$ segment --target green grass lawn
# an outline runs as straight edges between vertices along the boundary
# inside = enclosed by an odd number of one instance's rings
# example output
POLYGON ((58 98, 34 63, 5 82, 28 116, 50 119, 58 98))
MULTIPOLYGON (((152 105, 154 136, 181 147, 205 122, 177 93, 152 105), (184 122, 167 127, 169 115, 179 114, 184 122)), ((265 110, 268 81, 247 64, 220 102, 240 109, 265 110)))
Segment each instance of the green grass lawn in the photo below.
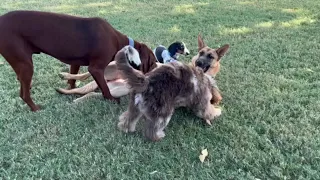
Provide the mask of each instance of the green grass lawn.
MULTIPOLYGON (((197 36, 200 31, 209 47, 217 47, 227 43, 231 45, 230 51, 222 61, 222 68, 216 79, 224 97, 222 104, 223 114, 210 128, 185 109, 177 109, 166 131, 166 137, 160 142, 154 143, 146 141, 142 135, 141 126, 135 134, 127 135, 117 130, 118 115, 127 108, 128 98, 122 98, 121 106, 99 99, 89 99, 87 103, 75 105, 71 103, 76 96, 59 95, 53 88, 66 86, 66 82, 60 80, 57 73, 68 70, 68 66, 46 55, 34 55, 35 72, 33 82, 32 95, 36 103, 42 105, 42 111, 33 114, 29 108, 19 97, 19 85, 12 69, 6 62, 0 66, 0 179, 169 179, 320 179, 320 114, 320 67, 319 63, 320 51, 320 2, 315 0, 247 0, 206 0, 201 2, 173 0, 115 0, 111 1, 95 0, 1 0, 0 15, 12 10, 22 9, 58 12, 87 17, 98 16, 107 19, 115 28, 139 41, 145 42, 152 48, 159 44, 167 45, 176 40, 185 41, 193 57, 197 50, 197 36), (209 155, 203 164, 198 157, 203 148, 208 148, 209 155)), ((183 61, 189 61, 192 57, 184 57, 183 61)))

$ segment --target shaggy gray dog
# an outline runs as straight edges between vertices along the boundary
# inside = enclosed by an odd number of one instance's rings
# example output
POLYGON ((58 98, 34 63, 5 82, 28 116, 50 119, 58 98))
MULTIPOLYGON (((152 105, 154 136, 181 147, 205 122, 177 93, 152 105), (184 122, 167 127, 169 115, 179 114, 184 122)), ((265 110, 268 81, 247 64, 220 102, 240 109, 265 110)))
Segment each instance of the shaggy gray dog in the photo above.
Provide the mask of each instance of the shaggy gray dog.
POLYGON ((212 77, 205 74, 201 68, 196 67, 178 62, 167 63, 160 66, 145 75, 139 71, 135 70, 128 62, 127 56, 128 52, 133 51, 132 47, 126 46, 116 54, 115 58, 118 69, 122 73, 122 77, 127 81, 130 89, 130 100, 128 108, 119 118, 119 122, 118 125, 119 129, 125 132, 134 132, 136 125, 140 118, 144 118, 146 120, 145 125, 145 136, 152 141, 157 141, 162 139, 165 135, 164 130, 170 120, 175 108, 180 107, 186 107, 190 109, 199 117, 203 119, 211 125, 210 121, 221 114, 221 110, 217 108, 212 104, 215 100, 214 93, 217 89, 216 83, 212 77))

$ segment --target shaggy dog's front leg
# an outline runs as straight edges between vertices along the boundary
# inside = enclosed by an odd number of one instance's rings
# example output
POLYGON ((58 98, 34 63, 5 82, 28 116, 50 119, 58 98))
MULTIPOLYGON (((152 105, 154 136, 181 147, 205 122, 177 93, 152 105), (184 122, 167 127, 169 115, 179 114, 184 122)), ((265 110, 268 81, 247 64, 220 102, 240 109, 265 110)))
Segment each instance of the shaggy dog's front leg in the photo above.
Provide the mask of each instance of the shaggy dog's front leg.
POLYGON ((148 118, 146 118, 145 127, 145 136, 149 139, 153 141, 158 141, 165 137, 164 129, 168 124, 171 118, 172 114, 171 112, 171 114, 164 118, 160 117, 154 119, 148 118))
POLYGON ((137 123, 142 116, 143 115, 135 103, 134 98, 135 98, 135 94, 134 93, 130 93, 130 100, 128 110, 121 114, 119 118, 118 128, 126 133, 130 132, 134 132, 137 123))

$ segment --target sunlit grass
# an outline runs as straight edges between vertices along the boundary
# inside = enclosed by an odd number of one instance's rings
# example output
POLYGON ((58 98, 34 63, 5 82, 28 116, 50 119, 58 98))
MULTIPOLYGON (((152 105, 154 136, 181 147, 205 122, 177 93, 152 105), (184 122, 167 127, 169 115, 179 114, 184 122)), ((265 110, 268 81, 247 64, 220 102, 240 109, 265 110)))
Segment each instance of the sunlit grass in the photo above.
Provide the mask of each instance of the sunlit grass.
POLYGON ((193 5, 177 5, 176 7, 175 5, 174 11, 177 13, 183 13, 194 14, 195 12, 194 7, 193 9, 193 5))
MULTIPOLYGON (((32 97, 43 109, 37 113, 32 113, 19 97, 19 84, 11 67, 0 56, 0 179, 211 179, 320 179, 320 131, 319 127, 320 91, 320 66, 319 62, 320 52, 320 23, 319 2, 313 0, 301 1, 296 0, 246 1, 233 0, 203 1, 153 0, 147 1, 129 0, 111 1, 93 0, 35 0, 29 1, 1 0, 0 15, 12 10, 21 9, 58 12, 86 17, 98 16, 107 20, 120 31, 138 41, 144 42, 152 48, 159 44, 166 46, 177 40, 184 41, 191 52, 190 56, 180 58, 187 63, 197 52, 197 36, 200 32, 209 47, 216 48, 224 44, 230 44, 230 50, 221 61, 221 70, 216 79, 223 96, 222 107, 222 115, 209 127, 187 110, 182 108, 177 110, 168 126, 165 139, 156 143, 145 141, 140 124, 137 132, 132 134, 124 134, 117 129, 118 116, 127 108, 128 98, 124 97, 120 106, 100 99, 90 99, 86 103, 72 104, 72 100, 79 96, 69 96, 58 94, 54 89, 58 87, 66 87, 66 82, 58 78, 58 73, 68 71, 68 66, 47 55, 42 54, 33 56, 35 71, 33 78, 32 97), (199 162, 199 154, 204 147, 210 152, 204 163, 199 162)), ((87 71, 84 66, 81 71, 87 71)), ((86 82, 80 82, 81 87, 86 82)))

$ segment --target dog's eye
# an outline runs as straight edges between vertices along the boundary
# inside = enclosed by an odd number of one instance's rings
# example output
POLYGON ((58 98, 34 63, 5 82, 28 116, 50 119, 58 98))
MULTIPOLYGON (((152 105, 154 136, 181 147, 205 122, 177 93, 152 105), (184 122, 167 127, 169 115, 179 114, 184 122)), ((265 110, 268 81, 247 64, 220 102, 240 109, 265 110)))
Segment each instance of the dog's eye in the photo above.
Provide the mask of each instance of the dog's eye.
POLYGON ((212 56, 212 54, 208 54, 207 57, 211 59, 215 57, 212 56))
POLYGON ((204 54, 203 50, 202 52, 201 50, 199 53, 200 56, 203 56, 204 54))

